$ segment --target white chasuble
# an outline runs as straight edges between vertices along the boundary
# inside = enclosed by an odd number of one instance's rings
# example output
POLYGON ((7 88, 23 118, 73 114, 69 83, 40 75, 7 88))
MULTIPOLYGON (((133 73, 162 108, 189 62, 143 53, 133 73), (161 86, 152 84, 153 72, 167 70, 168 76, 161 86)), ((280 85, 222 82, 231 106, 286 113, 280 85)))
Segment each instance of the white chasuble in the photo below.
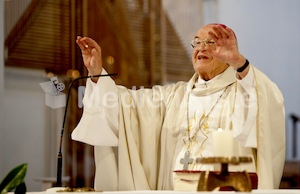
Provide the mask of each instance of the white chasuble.
MULTIPOLYGON (((178 159, 182 157, 181 153, 186 149, 183 142, 184 132, 187 128, 187 106, 188 94, 190 94, 189 120, 191 125, 196 133, 197 143, 194 147, 194 157, 212 155, 210 136, 212 131, 218 127, 225 128, 231 127, 236 144, 235 153, 241 156, 251 154, 250 150, 254 150, 256 169, 258 176, 258 189, 271 189, 278 188, 281 178, 285 157, 285 126, 283 98, 281 93, 275 84, 268 79, 262 72, 251 66, 251 70, 243 80, 236 80, 236 73, 231 66, 216 78, 207 83, 208 87, 198 87, 196 82, 198 75, 194 75, 189 82, 180 82, 166 86, 156 86, 151 89, 131 90, 121 86, 116 86, 111 78, 99 78, 97 85, 88 80, 84 101, 84 113, 79 123, 72 133, 72 139, 90 144, 95 146, 95 190, 173 190, 173 171, 177 168, 182 168, 178 163, 178 159), (203 126, 201 131, 197 131, 197 126, 203 115, 207 113, 227 86, 227 90, 222 97, 203 126), (112 147, 117 147, 117 153, 112 147)), ((254 163, 249 166, 240 168, 253 169, 254 163)), ((200 165, 189 168, 204 169, 200 165)))
MULTIPOLYGON (((205 81, 198 78, 198 79, 194 87, 190 92, 188 99, 188 106, 187 110, 190 114, 185 114, 181 128, 174 157, 175 157, 174 170, 183 170, 183 165, 181 161, 188 149, 190 149, 190 157, 194 159, 204 157, 214 157, 212 133, 219 128, 228 130, 232 130, 232 126, 235 126, 236 134, 246 133, 249 134, 249 131, 253 130, 255 132, 247 137, 247 140, 241 143, 234 139, 234 156, 250 156, 253 160, 252 164, 229 165, 229 171, 241 171, 246 170, 249 172, 256 172, 255 161, 252 152, 252 148, 256 148, 256 141, 255 122, 249 126, 243 126, 252 117, 256 118, 257 106, 255 90, 254 77, 246 81, 250 81, 250 83, 244 84, 249 93, 244 90, 237 88, 237 82, 232 83, 221 90, 216 92, 203 95, 198 94, 197 90, 201 90, 201 88, 209 88, 215 80, 219 78, 219 76, 217 76, 211 80, 205 81), (236 110, 239 115, 243 115, 238 122, 234 119, 233 123, 231 118, 235 116, 234 110, 237 99, 240 104, 248 102, 250 98, 254 98, 253 106, 251 111, 245 106, 236 110), (244 146, 249 139, 251 139, 253 147, 248 147, 244 146), (241 93, 243 93, 243 99, 239 98, 241 93), (229 92, 233 89, 237 91, 229 92), (189 116, 189 121, 187 121, 187 116, 189 116), (188 125, 190 132, 187 131, 188 125), (191 138, 187 138, 189 134, 191 138)), ((207 170, 216 171, 220 171, 220 165, 207 165, 192 163, 190 163, 187 170, 196 171, 203 171, 207 170)), ((251 72, 246 76, 253 76, 253 72, 251 72)))

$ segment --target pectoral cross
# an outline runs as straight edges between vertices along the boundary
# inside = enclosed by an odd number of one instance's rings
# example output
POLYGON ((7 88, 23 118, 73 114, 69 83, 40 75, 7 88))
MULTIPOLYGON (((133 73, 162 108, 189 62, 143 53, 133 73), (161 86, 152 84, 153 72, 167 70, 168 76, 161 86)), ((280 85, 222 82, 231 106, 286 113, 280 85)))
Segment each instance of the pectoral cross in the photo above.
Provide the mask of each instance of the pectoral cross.
POLYGON ((193 163, 193 158, 190 158, 190 153, 189 152, 185 152, 185 154, 184 158, 181 158, 180 163, 183 164, 183 170, 188 170, 188 165, 193 163))

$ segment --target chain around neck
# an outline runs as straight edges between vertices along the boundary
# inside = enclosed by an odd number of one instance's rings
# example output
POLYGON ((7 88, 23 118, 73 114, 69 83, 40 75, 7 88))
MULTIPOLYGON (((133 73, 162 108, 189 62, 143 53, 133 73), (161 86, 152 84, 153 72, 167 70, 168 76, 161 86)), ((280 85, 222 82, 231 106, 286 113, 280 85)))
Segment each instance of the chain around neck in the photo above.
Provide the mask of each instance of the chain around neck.
MULTIPOLYGON (((189 104, 190 94, 189 92, 187 99, 187 125, 188 141, 189 141, 187 145, 188 146, 187 151, 187 152, 191 153, 190 147, 191 149, 191 139, 198 133, 194 133, 193 137, 190 137, 190 133, 189 124, 190 126, 189 119, 189 104)), ((224 90, 217 100, 216 102, 205 117, 204 118, 200 124, 198 129, 196 129, 198 130, 196 131, 201 130, 201 129, 203 125, 207 120, 210 114, 216 106, 217 105, 219 101, 225 93, 227 89, 230 86, 228 85, 224 90)))

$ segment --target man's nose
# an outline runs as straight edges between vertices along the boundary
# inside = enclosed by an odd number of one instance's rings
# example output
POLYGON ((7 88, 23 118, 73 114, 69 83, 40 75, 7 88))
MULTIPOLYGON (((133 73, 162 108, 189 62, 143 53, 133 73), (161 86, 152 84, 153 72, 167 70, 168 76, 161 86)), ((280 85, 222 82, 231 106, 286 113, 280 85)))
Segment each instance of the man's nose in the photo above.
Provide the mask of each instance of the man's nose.
POLYGON ((200 51, 207 49, 206 48, 206 44, 203 40, 202 42, 200 42, 198 46, 195 48, 198 49, 200 51))

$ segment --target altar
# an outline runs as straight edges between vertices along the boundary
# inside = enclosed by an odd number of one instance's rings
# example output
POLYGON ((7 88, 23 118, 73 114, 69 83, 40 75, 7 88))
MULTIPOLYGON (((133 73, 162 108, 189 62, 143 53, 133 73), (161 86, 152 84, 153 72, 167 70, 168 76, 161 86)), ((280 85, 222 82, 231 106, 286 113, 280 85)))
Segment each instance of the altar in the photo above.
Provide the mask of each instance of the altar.
MULTIPOLYGON (((95 194, 99 193, 104 194, 182 194, 199 193, 203 194, 220 193, 228 194, 231 193, 238 193, 234 191, 223 191, 203 192, 188 192, 170 191, 166 191, 160 190, 158 191, 144 190, 142 191, 114 191, 94 192, 78 192, 76 193, 88 194, 92 193, 95 194)), ((275 190, 253 190, 250 192, 237 192, 243 194, 244 193, 263 194, 300 194, 300 190, 292 189, 279 189, 275 190)), ((39 192, 26 192, 29 194, 69 194, 73 192, 58 192, 47 190, 49 191, 39 192)))

